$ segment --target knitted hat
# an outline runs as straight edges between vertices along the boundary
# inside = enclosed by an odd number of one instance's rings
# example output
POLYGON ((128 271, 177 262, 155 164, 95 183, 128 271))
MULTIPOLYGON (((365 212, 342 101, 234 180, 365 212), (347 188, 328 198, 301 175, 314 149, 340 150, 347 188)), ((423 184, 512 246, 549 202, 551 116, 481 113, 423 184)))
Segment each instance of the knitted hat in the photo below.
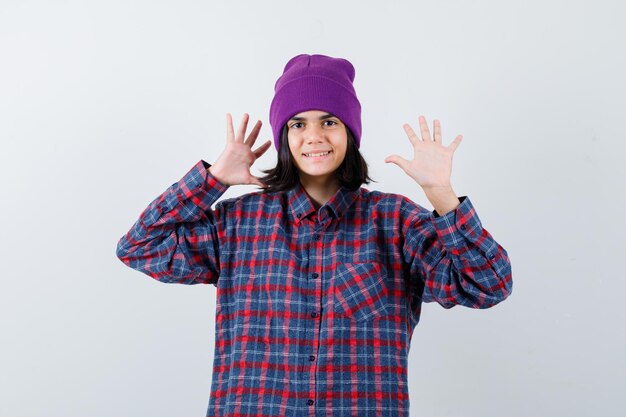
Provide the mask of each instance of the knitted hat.
POLYGON ((355 76, 355 70, 352 64, 345 59, 316 54, 312 55, 300 54, 290 59, 285 66, 282 76, 275 82, 275 94, 270 107, 270 123, 272 127, 275 147, 279 149, 281 129, 290 118, 301 112, 311 110, 320 110, 336 115, 350 130, 355 139, 357 147, 360 147, 361 127, 361 107, 352 84, 355 76))

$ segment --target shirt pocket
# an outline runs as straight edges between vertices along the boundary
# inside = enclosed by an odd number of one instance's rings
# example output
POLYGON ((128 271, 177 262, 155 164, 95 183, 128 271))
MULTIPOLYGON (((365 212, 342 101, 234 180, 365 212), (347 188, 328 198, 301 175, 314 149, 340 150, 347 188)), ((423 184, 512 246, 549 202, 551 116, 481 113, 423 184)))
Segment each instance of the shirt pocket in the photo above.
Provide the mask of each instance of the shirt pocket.
POLYGON ((336 315, 358 321, 367 321, 387 314, 386 307, 389 291, 385 283, 386 271, 383 264, 378 262, 362 262, 358 263, 342 263, 337 265, 334 278, 334 286, 333 299, 334 305, 333 310, 336 315))

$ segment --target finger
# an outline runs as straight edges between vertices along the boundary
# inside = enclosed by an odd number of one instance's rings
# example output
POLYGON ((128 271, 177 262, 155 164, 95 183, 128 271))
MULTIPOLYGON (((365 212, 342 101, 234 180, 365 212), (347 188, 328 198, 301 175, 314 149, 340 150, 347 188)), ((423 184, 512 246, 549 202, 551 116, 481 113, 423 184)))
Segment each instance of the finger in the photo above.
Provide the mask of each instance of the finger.
POLYGON ((245 134, 246 128, 247 130, 247 125, 249 117, 248 113, 244 113, 241 123, 236 136, 235 139, 236 142, 243 142, 243 138, 245 134))
POLYGON ((434 141, 437 142, 441 143, 442 139, 441 130, 440 121, 435 119, 433 122, 434 128, 434 141))
POLYGON ((233 141, 234 139, 234 133, 232 121, 232 115, 229 113, 227 113, 227 118, 226 116, 227 124, 226 122, 227 134, 227 141, 233 141))
POLYGON ((460 144, 462 140, 462 135, 458 135, 455 139, 449 146, 449 147, 452 151, 453 152, 457 149, 460 144))
POLYGON ((248 136, 248 137, 244 143, 250 147, 254 144, 256 140, 262 124, 263 123, 259 120, 258 120, 252 130, 248 136))
POLYGON ((404 170, 407 165, 408 165, 409 161, 398 155, 391 155, 385 158, 385 163, 393 163, 397 165, 404 170))
POLYGON ((258 148, 253 152, 256 157, 257 158, 258 158, 265 153, 270 146, 272 142, 273 141, 269 140, 266 142, 258 148))
POLYGON ((413 146, 416 146, 417 144, 420 140, 409 124, 405 123, 403 127, 409 138, 413 146))
POLYGON ((267 188, 267 185, 262 182, 258 177, 252 176, 251 176, 248 181, 249 184, 252 184, 260 186, 262 188, 267 188))
POLYGON ((426 141, 430 141, 431 139, 430 133, 427 122, 424 116, 420 116, 419 119, 420 128, 422 139, 422 140, 426 141))

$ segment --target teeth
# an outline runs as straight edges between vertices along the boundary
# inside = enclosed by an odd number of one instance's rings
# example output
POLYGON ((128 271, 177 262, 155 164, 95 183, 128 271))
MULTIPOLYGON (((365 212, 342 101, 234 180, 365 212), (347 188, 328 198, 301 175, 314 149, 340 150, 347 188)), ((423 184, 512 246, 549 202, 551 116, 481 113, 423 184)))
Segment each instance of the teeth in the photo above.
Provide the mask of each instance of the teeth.
POLYGON ((330 151, 328 151, 326 152, 310 154, 305 154, 305 156, 310 157, 317 157, 326 155, 330 153, 330 151))

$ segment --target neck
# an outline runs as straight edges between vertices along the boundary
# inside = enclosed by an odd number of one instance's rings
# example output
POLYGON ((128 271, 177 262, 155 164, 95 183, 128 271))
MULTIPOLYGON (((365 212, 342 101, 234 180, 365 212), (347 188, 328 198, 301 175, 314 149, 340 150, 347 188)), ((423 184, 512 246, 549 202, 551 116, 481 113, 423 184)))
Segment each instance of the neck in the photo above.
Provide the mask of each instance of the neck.
POLYGON ((321 178, 314 178, 301 175, 300 177, 300 181, 303 187, 313 202, 314 208, 318 209, 334 196, 339 188, 339 183, 337 179, 333 177, 321 178))

